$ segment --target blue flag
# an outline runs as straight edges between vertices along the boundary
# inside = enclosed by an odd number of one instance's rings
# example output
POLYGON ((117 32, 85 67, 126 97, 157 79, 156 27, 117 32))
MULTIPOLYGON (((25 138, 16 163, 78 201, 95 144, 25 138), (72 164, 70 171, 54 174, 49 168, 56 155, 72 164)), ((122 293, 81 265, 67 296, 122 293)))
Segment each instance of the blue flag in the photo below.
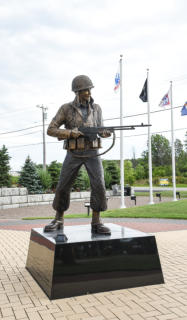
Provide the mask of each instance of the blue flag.
POLYGON ((185 103, 181 110, 181 116, 183 116, 187 115, 187 102, 185 102, 185 103))

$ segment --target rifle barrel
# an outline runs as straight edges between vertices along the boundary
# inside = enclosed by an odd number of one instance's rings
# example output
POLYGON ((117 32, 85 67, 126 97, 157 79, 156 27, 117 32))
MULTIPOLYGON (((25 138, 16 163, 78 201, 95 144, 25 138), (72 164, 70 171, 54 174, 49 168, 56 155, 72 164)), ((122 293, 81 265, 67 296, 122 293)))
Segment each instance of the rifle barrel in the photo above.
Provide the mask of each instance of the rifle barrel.
POLYGON ((104 127, 106 126, 98 127, 80 127, 79 130, 85 133, 92 134, 94 133, 95 134, 100 131, 105 130, 113 131, 118 130, 133 130, 137 127, 147 127, 152 125, 148 124, 143 124, 143 123, 139 125, 134 125, 118 126, 108 126, 104 127))

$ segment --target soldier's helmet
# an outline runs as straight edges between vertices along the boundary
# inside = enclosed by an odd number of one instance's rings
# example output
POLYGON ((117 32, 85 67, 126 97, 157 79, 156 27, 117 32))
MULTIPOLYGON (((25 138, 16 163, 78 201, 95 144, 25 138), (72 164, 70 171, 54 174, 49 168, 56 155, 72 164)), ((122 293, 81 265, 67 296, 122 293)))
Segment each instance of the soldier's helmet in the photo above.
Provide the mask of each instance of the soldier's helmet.
POLYGON ((73 79, 72 84, 72 91, 77 92, 81 90, 90 89, 94 87, 92 82, 90 78, 88 76, 84 75, 80 75, 78 76, 77 76, 73 79))

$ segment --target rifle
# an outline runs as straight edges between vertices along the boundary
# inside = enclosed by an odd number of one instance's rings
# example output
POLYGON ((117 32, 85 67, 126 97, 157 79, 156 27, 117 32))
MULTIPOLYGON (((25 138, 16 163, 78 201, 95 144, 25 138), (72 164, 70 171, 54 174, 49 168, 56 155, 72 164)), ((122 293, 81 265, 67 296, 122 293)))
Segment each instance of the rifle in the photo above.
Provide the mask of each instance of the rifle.
POLYGON ((85 138, 89 139, 91 141, 95 140, 97 137, 97 135, 102 134, 102 132, 106 130, 111 132, 113 135, 113 141, 110 147, 105 151, 99 154, 93 156, 77 155, 72 151, 71 151, 74 155, 74 157, 82 157, 82 158, 86 157, 90 158, 92 157, 96 157, 104 154, 110 150, 111 150, 115 143, 116 136, 115 135, 115 131, 118 130, 133 130, 138 127, 148 127, 152 125, 148 124, 145 124, 141 123, 140 125, 136 125, 118 126, 111 126, 103 127, 105 126, 97 127, 79 127, 78 130, 79 131, 83 133, 85 138))
POLYGON ((134 125, 118 126, 114 126, 90 127, 79 127, 78 130, 79 131, 83 133, 85 137, 86 139, 86 137, 91 141, 95 140, 97 137, 97 135, 102 134, 102 132, 106 130, 109 131, 114 134, 115 131, 120 130, 133 130, 138 127, 145 127, 152 126, 149 124, 145 124, 141 123, 140 125, 134 125))

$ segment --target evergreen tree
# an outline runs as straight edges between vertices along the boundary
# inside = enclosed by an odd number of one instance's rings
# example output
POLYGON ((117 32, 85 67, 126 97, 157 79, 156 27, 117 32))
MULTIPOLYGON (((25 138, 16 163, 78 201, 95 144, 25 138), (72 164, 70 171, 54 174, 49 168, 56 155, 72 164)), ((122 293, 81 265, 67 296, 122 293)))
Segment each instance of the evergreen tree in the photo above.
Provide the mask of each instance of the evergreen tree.
POLYGON ((111 176, 109 172, 110 171, 106 171, 104 168, 104 177, 105 185, 106 189, 110 189, 112 185, 111 184, 111 176))
POLYGON ((32 161, 29 156, 28 156, 23 167, 22 168, 19 179, 19 184, 22 186, 27 188, 29 193, 32 194, 37 193, 41 193, 42 189, 40 182, 39 176, 35 165, 32 161))
POLYGON ((90 189, 90 182, 89 177, 87 171, 84 167, 83 165, 83 172, 84 186, 84 190, 86 190, 90 189))
POLYGON ((74 189, 72 190, 79 191, 85 190, 85 183, 84 179, 83 168, 80 168, 77 175, 72 187, 74 189))
POLYGON ((120 171, 119 167, 116 162, 117 161, 109 161, 111 160, 107 161, 107 164, 105 168, 106 173, 105 175, 107 179, 108 180, 109 176, 110 174, 110 183, 109 180, 108 182, 109 186, 107 186, 111 188, 111 186, 115 184, 119 184, 120 182, 120 171))
POLYGON ((56 188, 57 184, 59 180, 60 173, 62 165, 63 164, 59 163, 55 160, 56 161, 52 161, 48 168, 48 171, 51 176, 52 182, 51 186, 53 189, 56 188))
POLYGON ((0 150, 0 187, 10 187, 11 185, 11 181, 9 173, 10 167, 9 162, 10 156, 8 155, 8 151, 4 144, 3 146, 0 150))

